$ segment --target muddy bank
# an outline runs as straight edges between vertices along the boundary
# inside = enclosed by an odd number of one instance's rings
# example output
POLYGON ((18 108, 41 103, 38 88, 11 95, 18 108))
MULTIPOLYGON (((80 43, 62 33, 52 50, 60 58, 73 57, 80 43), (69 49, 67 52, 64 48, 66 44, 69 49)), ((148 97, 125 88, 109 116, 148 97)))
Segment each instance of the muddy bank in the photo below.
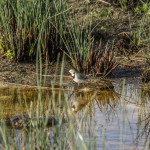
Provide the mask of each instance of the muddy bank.
MULTIPOLYGON (((10 83, 17 84, 30 85, 35 86, 39 84, 39 75, 40 73, 43 75, 41 85, 50 86, 51 84, 51 80, 56 80, 56 84, 58 83, 59 85, 60 81, 60 77, 59 75, 61 74, 61 64, 58 66, 60 66, 56 71, 56 64, 43 64, 42 67, 42 72, 39 71, 41 70, 36 68, 36 63, 18 63, 13 61, 6 58, 0 58, 1 62, 0 63, 0 82, 3 83, 10 83), (58 75, 58 76, 54 76, 54 75, 58 75), (36 73, 39 72, 39 74, 36 73)), ((66 77, 64 77, 64 81, 70 82, 70 78, 66 76, 70 76, 68 71, 70 68, 69 64, 68 66, 64 68, 64 75, 65 73, 66 77)))
MULTIPOLYGON (((40 73, 40 69, 37 69, 36 64, 37 63, 18 63, 13 61, 6 58, 2 58, 1 56, 0 69, 0 82, 2 86, 2 83, 10 83, 17 84, 30 85, 35 86, 39 84, 39 80, 37 72, 39 71, 40 73)), ((121 62, 118 58, 118 61, 120 64, 113 72, 109 77, 110 78, 124 78, 140 77, 139 80, 142 80, 142 75, 143 73, 148 67, 145 60, 140 58, 133 60, 123 61, 121 62)), ((54 64, 43 64, 42 67, 42 80, 41 85, 46 86, 50 86, 53 80, 57 84, 61 83, 60 82, 61 67, 61 63, 57 66, 59 66, 57 70, 56 69, 56 63, 52 63, 54 64)), ((62 82, 62 84, 66 85, 67 84, 73 83, 73 81, 70 77, 70 73, 67 71, 72 68, 69 63, 66 63, 64 69, 64 74, 62 82)), ((146 72, 144 75, 146 75, 146 78, 149 78, 149 76, 146 72)))

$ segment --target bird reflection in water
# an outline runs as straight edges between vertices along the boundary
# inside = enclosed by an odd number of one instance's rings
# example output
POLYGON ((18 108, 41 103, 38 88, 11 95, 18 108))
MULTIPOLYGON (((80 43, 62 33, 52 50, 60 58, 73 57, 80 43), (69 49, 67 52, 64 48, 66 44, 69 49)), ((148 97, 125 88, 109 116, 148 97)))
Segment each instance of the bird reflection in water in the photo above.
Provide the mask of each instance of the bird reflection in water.
POLYGON ((89 107, 93 106, 93 102, 96 102, 100 110, 102 110, 102 107, 106 105, 112 105, 110 106, 115 107, 119 100, 119 94, 117 93, 113 90, 99 90, 101 91, 97 91, 79 92, 73 93, 75 94, 75 98, 73 99, 71 103, 71 107, 73 112, 76 113, 81 110, 85 107, 89 107))

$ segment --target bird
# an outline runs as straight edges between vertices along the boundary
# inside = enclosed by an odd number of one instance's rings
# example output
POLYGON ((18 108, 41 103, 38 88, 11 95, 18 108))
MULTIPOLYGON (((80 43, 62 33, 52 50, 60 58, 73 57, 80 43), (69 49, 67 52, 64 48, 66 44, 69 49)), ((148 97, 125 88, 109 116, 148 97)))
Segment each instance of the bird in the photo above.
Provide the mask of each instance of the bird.
POLYGON ((82 88, 82 85, 84 86, 82 90, 87 91, 91 89, 98 89, 96 90, 103 89, 107 89, 114 88, 114 87, 111 81, 106 79, 94 78, 88 77, 85 75, 79 72, 74 69, 70 69, 72 70, 69 70, 69 72, 73 78, 73 79, 77 84, 78 82, 78 86, 81 86, 82 88), (82 83, 84 84, 80 85, 82 83))
POLYGON ((72 70, 69 70, 69 72, 73 78, 74 81, 79 84, 80 83, 86 83, 84 82, 88 81, 88 77, 85 75, 79 72, 74 69, 70 69, 72 70))

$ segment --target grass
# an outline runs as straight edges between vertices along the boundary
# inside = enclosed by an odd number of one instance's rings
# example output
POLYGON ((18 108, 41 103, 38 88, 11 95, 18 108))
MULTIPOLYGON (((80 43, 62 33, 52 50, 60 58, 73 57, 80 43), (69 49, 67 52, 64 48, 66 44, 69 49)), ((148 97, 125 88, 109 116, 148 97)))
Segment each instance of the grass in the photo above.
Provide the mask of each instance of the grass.
MULTIPOLYGON (((37 83, 38 89, 32 98, 32 93, 18 92, 16 96, 14 91, 12 91, 12 99, 18 100, 15 104, 16 108, 20 108, 32 118, 28 128, 24 125, 22 130, 10 129, 6 125, 5 119, 1 120, 0 132, 1 144, 0 142, 1 149, 48 149, 96 149, 100 144, 105 149, 109 142, 107 136, 109 136, 107 132, 107 123, 108 123, 118 117, 116 114, 120 110, 118 110, 119 98, 118 93, 110 91, 99 93, 88 93, 69 91, 65 93, 61 90, 57 91, 54 87, 55 79, 52 81, 52 90, 41 90, 41 86, 43 86, 42 71, 42 67, 43 59, 46 58, 46 63, 50 60, 55 58, 57 62, 57 67, 60 60, 62 61, 61 71, 60 71, 63 76, 63 70, 65 66, 66 58, 70 61, 73 67, 84 73, 91 73, 95 76, 102 72, 104 76, 110 73, 114 69, 117 64, 114 59, 114 47, 107 44, 103 47, 100 43, 96 50, 93 47, 92 26, 91 21, 84 18, 79 22, 77 16, 67 14, 70 9, 67 5, 67 1, 51 1, 51 3, 47 0, 38 1, 34 0, 25 2, 17 0, 16 2, 12 1, 0 1, 0 20, 2 32, 1 46, 7 55, 13 57, 17 60, 28 59, 36 59, 37 83), (59 123, 55 126, 47 128, 46 126, 49 116, 53 116, 59 123), (102 122, 102 116, 98 116, 102 113, 97 112, 98 110, 104 113, 106 123, 102 122), (100 139, 102 139, 102 143, 100 143, 96 128, 99 128, 102 132, 99 133, 100 139), (74 104, 74 111, 77 106, 79 108, 78 112, 72 112, 72 104, 74 104), (27 98, 27 94, 31 98, 32 102, 27 98)), ((127 103, 124 100, 126 92, 125 87, 125 83, 121 87, 121 107, 119 107, 121 111, 121 118, 120 129, 117 129, 116 134, 120 132, 119 140, 121 143, 119 148, 123 148, 123 143, 125 139, 126 130, 124 130, 128 121, 126 120, 128 117, 125 112, 127 103)), ((146 124, 146 129, 148 129, 149 123, 149 113, 147 107, 145 105, 145 109, 139 113, 140 120, 138 130, 140 132, 140 124, 146 124)), ((141 24, 140 33, 137 38, 141 42, 141 38, 147 39, 146 31, 149 30, 148 26, 141 24)), ((140 142, 145 132, 145 128, 143 128, 141 134, 137 135, 138 142, 140 142)), ((62 75, 59 80, 61 86, 62 80, 62 75)), ((145 147, 149 144, 147 139, 145 147)), ((4 109, 6 105, 0 105, 4 109)), ((144 45, 148 45, 147 41, 144 45)), ((45 71, 45 75, 47 71, 46 68, 45 71)), ((58 68, 56 67, 56 73, 58 68)), ((139 107, 142 106, 138 104, 139 107)))
POLYGON ((137 27, 135 28, 133 28, 132 34, 132 38, 131 38, 133 42, 136 46, 139 49, 143 48, 143 54, 142 56, 146 59, 148 66, 150 63, 149 49, 150 45, 149 43, 150 39, 150 29, 149 25, 150 21, 150 4, 149 2, 145 2, 145 4, 143 1, 142 5, 136 8, 135 9, 136 14, 139 14, 139 20, 137 20, 137 27))
MULTIPOLYGON (((35 61, 37 57, 42 57, 40 61, 44 62, 45 60, 50 62, 57 61, 58 55, 66 54, 68 62, 71 63, 72 67, 86 74, 91 74, 94 76, 100 76, 98 75, 106 76, 112 73, 112 72, 118 65, 115 56, 118 52, 116 49, 122 49, 124 54, 128 56, 128 54, 144 45, 148 46, 149 36, 146 34, 148 29, 149 6, 148 2, 140 2, 134 3, 133 0, 131 4, 126 1, 119 0, 115 3, 120 5, 123 11, 131 10, 128 15, 130 20, 129 25, 131 35, 124 37, 119 36, 121 42, 118 48, 117 47, 118 40, 111 38, 111 34, 113 35, 116 30, 114 26, 119 26, 117 18, 110 9, 104 6, 100 8, 98 4, 90 5, 82 2, 76 3, 75 2, 70 4, 67 0, 50 1, 48 0, 39 2, 36 0, 27 1, 27 4, 18 0, 14 2, 13 0, 9 1, 0 1, 0 25, 1 31, 0 48, 8 58, 13 58, 18 61, 35 61), (142 13, 144 13, 139 26, 134 27, 132 19, 134 19, 134 14, 140 17, 142 13), (103 35, 102 31, 106 31, 110 32, 107 38, 105 40, 105 34, 107 37, 107 32, 103 35), (101 35, 99 39, 96 39, 97 34, 101 35), (38 49, 42 49, 39 54, 38 49), (80 10, 76 14, 76 10, 80 10), (97 8, 94 11, 93 8, 97 8), (92 33, 96 32, 96 34, 92 33)), ((149 58, 146 59, 149 63, 149 58)))
MULTIPOLYGON (((65 2, 61 1, 54 1, 50 2, 49 0, 44 1, 44 0, 40 1, 34 0, 28 1, 25 3, 22 1, 16 0, 18 1, 9 0, 11 1, 1 1, 0 10, 1 10, 0 17, 0 21, 2 32, 2 44, 1 44, 5 52, 9 51, 13 53, 15 59, 23 61, 24 59, 28 60, 35 59, 36 55, 37 47, 40 46, 42 51, 41 52, 41 53, 44 59, 48 53, 49 57, 53 57, 57 54, 57 50, 60 44, 61 44, 59 40, 56 40, 56 38, 59 38, 59 34, 56 31, 55 27, 57 23, 55 22, 57 17, 66 11, 65 4, 66 0, 65 2), (53 43, 56 41, 57 45, 53 43)), ((62 25, 60 23, 59 21, 59 25, 62 26, 62 25)))
MULTIPOLYGON (((84 18, 80 17, 74 13, 75 8, 68 4, 68 0, 64 1, 60 0, 56 1, 42 0, 43 1, 32 0, 25 3, 19 0, 15 1, 11 0, 12 1, 2 1, 0 7, 0 23, 2 34, 1 42, 0 44, 4 52, 8 58, 13 58, 18 61, 35 61, 36 57, 41 57, 41 61, 47 60, 50 61, 56 61, 59 54, 61 55, 64 53, 66 54, 68 61, 70 61, 73 67, 82 72, 96 76, 98 74, 102 74, 104 75, 109 74, 116 68, 116 63, 114 58, 113 51, 109 52, 103 47, 95 50, 93 45, 92 26, 93 14, 87 4, 84 10, 86 13, 84 18), (42 49, 41 50, 39 55, 38 49, 42 49), (103 65, 107 62, 106 66, 103 65)), ((106 18, 110 15, 105 14, 102 18, 106 18)), ((102 15, 103 13, 105 9, 102 9, 102 15)))

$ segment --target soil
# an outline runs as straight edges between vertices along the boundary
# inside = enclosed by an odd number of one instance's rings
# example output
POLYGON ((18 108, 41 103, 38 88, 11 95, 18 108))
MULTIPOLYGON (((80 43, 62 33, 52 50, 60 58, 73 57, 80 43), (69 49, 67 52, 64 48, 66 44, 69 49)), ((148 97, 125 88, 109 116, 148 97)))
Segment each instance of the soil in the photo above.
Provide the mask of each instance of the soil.
MULTIPOLYGON (((41 72, 39 71, 41 70, 36 68, 36 63, 22 63, 16 62, 12 60, 5 57, 0 56, 0 83, 3 84, 12 84, 21 85, 19 84, 26 85, 30 85, 34 86, 38 85, 37 81, 39 81, 39 79, 38 77, 40 73, 38 75, 37 72, 41 72)), ((56 82, 54 83, 59 84, 60 82, 61 67, 61 63, 57 66, 59 66, 57 70, 56 69, 56 63, 52 63, 54 64, 43 64, 42 67, 42 80, 41 84, 45 86, 50 86, 51 84, 51 80, 54 80, 55 77, 56 82), (55 75, 57 76, 54 76, 55 75)), ((63 84, 70 83, 71 81, 70 79, 68 70, 71 68, 68 64, 67 67, 64 68, 64 77, 63 84)))
MULTIPOLYGON (((38 76, 36 67, 36 63, 18 63, 5 57, 3 58, 1 55, 0 60, 0 83, 3 84, 7 83, 7 84, 11 83, 20 85, 29 85, 36 86, 37 84, 37 80, 38 76)), ((131 60, 125 60, 121 62, 120 63, 120 64, 109 77, 112 78, 122 78, 127 77, 125 78, 137 77, 141 77, 143 72, 147 67, 146 62, 142 57, 138 57, 131 60)), ((56 84, 59 84, 60 80, 61 68, 61 62, 58 66, 57 72, 56 69, 56 63, 52 63, 54 64, 43 64, 42 67, 42 85, 46 86, 50 86, 51 85, 51 81, 54 80, 54 75, 56 75, 56 84)), ((68 62, 68 64, 65 65, 64 69, 64 73, 63 84, 66 84, 73 83, 72 79, 70 77, 69 70, 71 67, 68 62)), ((142 80, 141 78, 138 80, 142 80)), ((123 58, 120 59, 123 60, 123 58)), ((40 69, 37 70, 40 71, 40 69)), ((119 57, 118 60, 119 62, 119 57)))

